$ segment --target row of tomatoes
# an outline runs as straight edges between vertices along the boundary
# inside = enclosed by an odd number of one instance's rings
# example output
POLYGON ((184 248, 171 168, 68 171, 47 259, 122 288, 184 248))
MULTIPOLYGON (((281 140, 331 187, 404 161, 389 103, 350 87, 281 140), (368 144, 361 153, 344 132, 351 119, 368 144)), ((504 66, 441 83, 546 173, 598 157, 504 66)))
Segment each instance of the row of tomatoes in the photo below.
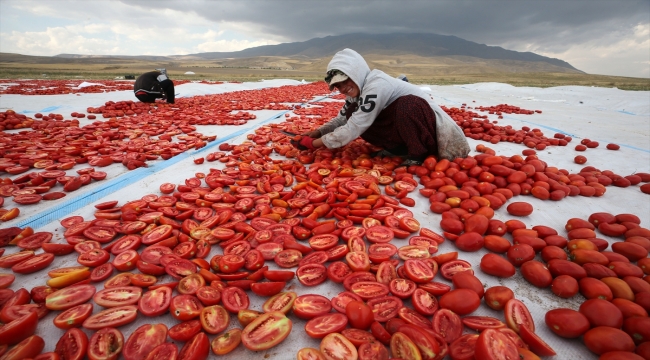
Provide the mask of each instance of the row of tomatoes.
MULTIPOLYGON (((401 342, 396 340, 395 343, 395 347, 396 349, 399 348, 399 343, 401 342)), ((401 340, 405 338, 401 335, 397 335, 399 336, 396 336, 396 339, 401 340)), ((334 215, 336 214, 340 216, 342 215, 339 213, 332 213, 332 216, 336 216, 334 215)), ((354 263, 354 257, 350 257, 352 258, 352 261, 347 261, 350 263, 354 263)), ((338 342, 335 338, 334 341, 331 342, 335 344, 338 342)), ((220 236, 222 236, 221 231, 216 234, 220 236)), ((360 263, 363 264, 365 264, 364 260, 360 263)), ((401 333, 403 334, 408 330, 404 330, 405 331, 401 333)), ((432 247, 430 246, 426 249, 430 249, 432 247)), ((354 209, 357 210, 365 210, 363 209, 354 209)), ((346 197, 347 199, 347 196, 351 196, 350 195, 346 195, 346 197)), ((383 289, 383 287, 381 291, 385 291, 383 289)), ((455 301, 451 303, 457 303, 455 301)), ((357 191, 352 191, 355 192, 359 192, 357 191)), ((406 338, 409 338, 407 335, 406 338)), ((338 188, 336 189, 340 191, 338 188)), ((244 205, 242 204, 242 206, 246 206, 244 205)), ((460 310, 461 312, 464 310, 460 310)), ((383 200, 386 201, 386 199, 383 200)), ((354 219, 354 218, 355 217, 351 218, 354 219)), ((395 286, 396 288, 398 287, 396 286, 395 286)), ((242 185, 245 186, 247 185, 242 185)), ((351 215, 354 216, 356 215, 351 215)), ((327 224, 322 224, 325 225, 327 224)), ((297 253, 296 256, 297 258, 297 253)), ((327 349, 326 347, 325 350, 327 349)), ((281 207, 280 205, 279 207, 281 207)), ((281 212, 280 214, 282 214, 281 212)), ((362 265, 364 266, 366 265, 362 265)), ((190 232, 191 234, 191 231, 190 232)))
MULTIPOLYGON (((95 84, 101 85, 92 85, 79 88, 79 85, 85 81, 75 80, 3 80, 1 84, 12 84, 1 86, 5 89, 0 90, 0 94, 38 95, 51 95, 81 93, 98 93, 118 91, 133 90, 133 81, 95 80, 89 81, 95 84)), ((174 80, 174 85, 177 86, 189 82, 188 80, 174 80)))
MULTIPOLYGON (((119 161, 130 170, 145 166, 147 162, 161 158, 166 159, 193 148, 198 149, 217 137, 198 134, 193 124, 242 124, 256 116, 247 112, 229 113, 234 109, 249 108, 276 108, 280 102, 300 101, 323 92, 322 84, 300 86, 300 90, 286 88, 266 89, 249 92, 241 92, 194 98, 180 99, 173 109, 167 104, 152 105, 127 101, 117 103, 110 101, 105 104, 106 108, 124 113, 123 109, 138 112, 138 116, 118 120, 113 117, 107 122, 97 122, 80 128, 77 120, 55 122, 48 118, 64 120, 60 114, 41 115, 44 121, 33 120, 10 110, 0 115, 13 128, 31 126, 36 131, 27 131, 16 134, 5 134, 0 151, 4 154, 0 169, 12 175, 21 174, 32 168, 51 170, 67 170, 79 163, 88 163, 92 166, 103 167, 119 161), (52 127, 58 123, 64 126, 52 127), (252 104, 251 94, 255 100, 252 104), (175 136, 178 142, 172 141, 175 136)), ((4 194, 17 187, 28 186, 27 191, 42 193, 50 191, 43 186, 19 182, 5 189, 4 194)), ((19 215, 19 209, 15 208, 3 219, 8 221, 19 215)), ((66 194, 58 192, 47 197, 55 200, 66 194)), ((37 173, 31 172, 30 177, 38 177, 37 173)), ((97 112, 104 109, 89 109, 97 112)))

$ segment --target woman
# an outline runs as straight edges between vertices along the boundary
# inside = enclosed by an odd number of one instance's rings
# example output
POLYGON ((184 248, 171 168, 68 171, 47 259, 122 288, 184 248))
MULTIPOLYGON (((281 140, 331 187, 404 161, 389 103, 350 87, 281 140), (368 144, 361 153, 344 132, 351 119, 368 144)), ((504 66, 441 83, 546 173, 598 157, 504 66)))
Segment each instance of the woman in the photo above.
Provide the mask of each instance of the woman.
POLYGON ((136 97, 141 101, 147 103, 154 103, 157 98, 165 99, 168 103, 173 104, 175 101, 174 83, 167 77, 166 69, 157 69, 154 71, 148 72, 143 74, 138 77, 134 84, 134 92, 136 97))
POLYGON ((389 154, 404 157, 408 164, 421 163, 428 154, 451 160, 458 157, 466 157, 471 149, 460 127, 417 86, 390 76, 379 70, 371 70, 361 55, 350 49, 345 49, 336 53, 328 65, 326 81, 331 90, 335 88, 347 98, 338 116, 314 131, 305 134, 299 144, 301 148, 313 149, 325 146, 330 149, 342 147, 360 136, 369 143, 385 149, 389 154))

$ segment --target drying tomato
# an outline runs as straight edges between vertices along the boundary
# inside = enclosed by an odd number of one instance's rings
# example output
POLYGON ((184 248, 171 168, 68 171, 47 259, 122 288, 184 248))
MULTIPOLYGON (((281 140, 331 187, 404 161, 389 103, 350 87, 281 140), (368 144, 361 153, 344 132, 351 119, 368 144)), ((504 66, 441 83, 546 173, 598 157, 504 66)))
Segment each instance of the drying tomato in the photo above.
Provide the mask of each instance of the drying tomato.
POLYGON ((278 294, 286 286, 286 282, 263 282, 259 283, 255 283, 251 284, 251 290, 256 294, 260 296, 272 296, 278 294))
POLYGON ((34 334, 38 323, 38 316, 36 311, 32 311, 0 327, 0 345, 8 344, 11 345, 16 344, 34 334))
POLYGON ((207 359, 209 353, 210 347, 210 343, 208 338, 204 332, 200 332, 188 341, 182 348, 178 356, 178 360, 203 360, 207 359))
POLYGON ((339 313, 329 313, 324 315, 313 318, 305 324, 305 332, 312 338, 320 339, 333 332, 339 332, 346 328, 348 321, 348 319, 346 315, 339 313))
POLYGON ((494 286, 487 289, 484 294, 484 297, 486 305, 495 310, 499 311, 503 309, 508 301, 509 300, 514 298, 514 294, 512 290, 504 286, 494 286))
POLYGON ((147 356, 144 360, 170 359, 177 359, 178 353, 178 348, 176 344, 170 343, 163 343, 153 349, 147 356))
POLYGON ((416 288, 411 297, 413 308, 419 313, 425 316, 431 316, 437 311, 439 307, 437 298, 432 294, 425 290, 421 288, 416 288))
POLYGON ((44 269, 52 263, 54 259, 54 254, 48 253, 43 253, 29 258, 15 265, 11 268, 13 272, 21 274, 28 274, 44 269))
POLYGON ((518 359, 519 357, 516 345, 504 334, 494 329, 487 329, 480 333, 476 343, 475 352, 475 358, 488 360, 509 359, 518 359))
POLYGON ((519 334, 522 339, 530 348, 534 353, 540 356, 552 356, 557 355, 555 351, 531 329, 525 326, 521 326, 519 334))
POLYGON ((328 335, 321 341, 320 348, 320 352, 323 354, 327 354, 327 359, 334 360, 358 359, 358 353, 356 348, 349 340, 339 333, 333 333, 328 335))
POLYGON ((297 317, 308 320, 329 313, 332 307, 330 300, 324 296, 313 294, 305 294, 297 297, 293 303, 292 310, 297 317))
POLYGON ((393 334, 391 338, 390 346, 393 357, 403 359, 421 359, 421 354, 417 346, 408 336, 403 333, 398 331, 393 334))
POLYGON ((185 321, 175 325, 169 329, 169 337, 174 340, 181 342, 186 342, 188 341, 202 330, 202 326, 200 320, 192 320, 188 321, 185 321))
POLYGON ((233 350, 238 347, 241 342, 241 338, 242 330, 234 328, 221 335, 214 338, 211 343, 211 348, 213 352, 217 355, 224 355, 229 353, 233 350))
POLYGON ((60 313, 54 318, 53 322, 55 326, 61 329, 69 329, 74 327, 78 327, 92 314, 93 308, 92 302, 87 304, 82 304, 68 309, 60 313))
POLYGON ((346 306, 346 314, 351 327, 364 330, 368 329, 374 320, 373 312, 370 306, 363 302, 359 301, 350 301, 346 306))
POLYGON ((3 360, 14 360, 31 358, 35 357, 40 354, 43 349, 45 344, 43 339, 37 335, 32 335, 22 341, 16 345, 10 350, 2 355, 3 350, 0 350, 0 355, 3 360))
POLYGON ((525 304, 520 301, 516 299, 512 299, 507 302, 504 310, 504 314, 507 326, 516 332, 519 333, 521 326, 525 326, 533 332, 535 331, 534 321, 530 313, 525 304))
POLYGON ((466 315, 476 310, 480 304, 480 298, 474 290, 462 289, 455 289, 443 295, 440 299, 439 304, 441 308, 450 310, 460 315, 466 315))
POLYGON ((132 305, 125 305, 111 308, 101 311, 91 316, 83 322, 82 326, 87 329, 94 330, 100 329, 106 327, 118 327, 133 322, 137 315, 137 307, 132 305))
POLYGON ((403 306, 403 302, 398 297, 392 296, 384 296, 370 299, 367 303, 372 309, 374 316, 374 320, 381 322, 384 322, 397 316, 398 312, 403 306))
POLYGON ((216 334, 221 332, 227 328, 229 324, 229 314, 222 306, 218 305, 214 305, 212 306, 204 307, 201 313, 200 318, 201 323, 203 330, 211 334, 216 334))
POLYGON ((83 360, 86 354, 88 346, 88 337, 84 332, 77 328, 71 328, 62 335, 57 343, 54 351, 61 359, 72 360, 83 360))
POLYGON ((242 342, 247 349, 254 351, 266 350, 282 342, 289 334, 292 328, 292 322, 282 312, 277 312, 264 313, 247 325, 242 332, 242 342))
POLYGON ((122 287, 118 287, 100 290, 93 297, 94 302, 99 305, 106 308, 127 305, 134 305, 139 301, 142 295, 142 290, 140 287, 132 286, 126 286, 122 287))
POLYGON ((166 325, 160 323, 158 324, 145 324, 136 329, 129 337, 124 346, 124 349, 122 354, 126 360, 136 360, 145 358, 154 348, 165 342, 168 331, 166 325))
POLYGON ((88 346, 88 352, 87 354, 90 360, 102 360, 117 359, 122 350, 124 343, 124 338, 121 332, 114 328, 109 327, 101 329, 91 336, 88 346))
POLYGON ((571 309, 559 308, 546 312, 545 319, 546 324, 556 335, 567 338, 575 338, 584 334, 590 327, 589 320, 581 313, 571 309))
POLYGON ((203 308, 203 306, 199 300, 195 296, 191 295, 177 295, 172 298, 169 310, 172 316, 177 319, 183 321, 192 319, 199 316, 203 308))
POLYGON ((91 299, 95 293, 96 289, 93 285, 76 285, 75 286, 67 287, 57 291, 51 294, 46 297, 46 307, 51 310, 65 310, 84 303, 91 299))

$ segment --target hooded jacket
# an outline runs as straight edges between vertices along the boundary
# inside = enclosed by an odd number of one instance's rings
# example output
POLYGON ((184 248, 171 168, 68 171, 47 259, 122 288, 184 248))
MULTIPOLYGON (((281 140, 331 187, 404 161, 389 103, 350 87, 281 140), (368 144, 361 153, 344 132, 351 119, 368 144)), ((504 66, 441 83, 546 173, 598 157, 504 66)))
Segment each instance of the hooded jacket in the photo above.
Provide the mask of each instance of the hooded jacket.
POLYGON ((148 100, 148 102, 155 102, 155 98, 165 98, 167 102, 173 104, 175 101, 174 83, 163 73, 157 70, 141 74, 136 80, 134 84, 134 93, 145 93, 148 100))
POLYGON ((360 88, 360 95, 356 98, 347 97, 345 104, 337 116, 319 128, 324 145, 328 148, 335 148, 342 147, 358 137, 370 127, 380 112, 397 99, 406 95, 415 95, 427 101, 436 115, 437 151, 439 157, 451 160, 457 157, 466 157, 471 149, 461 128, 437 105, 433 101, 428 94, 415 85, 390 76, 379 70, 371 70, 363 57, 355 51, 350 49, 345 49, 336 53, 327 66, 327 71, 334 69, 342 71, 360 88), (358 103, 358 108, 347 121, 345 115, 347 107, 354 102, 358 103))

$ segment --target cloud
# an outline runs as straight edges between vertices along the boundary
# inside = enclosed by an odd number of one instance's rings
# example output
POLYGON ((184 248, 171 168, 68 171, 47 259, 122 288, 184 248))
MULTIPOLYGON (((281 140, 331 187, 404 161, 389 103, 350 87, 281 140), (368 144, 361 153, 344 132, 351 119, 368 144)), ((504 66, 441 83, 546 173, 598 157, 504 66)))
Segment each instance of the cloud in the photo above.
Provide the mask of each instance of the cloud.
POLYGON ((542 55, 560 58, 587 72, 605 74, 626 74, 630 76, 648 76, 650 7, 647 0, 570 0, 506 0, 458 1, 374 0, 360 1, 338 0, 316 1, 274 0, 189 0, 179 1, 167 0, 75 1, 1 0, 0 5, 0 51, 40 55, 48 55, 83 50, 94 55, 118 51, 125 55, 152 54, 166 55, 212 51, 236 51, 255 46, 308 40, 313 38, 361 32, 370 33, 418 32, 457 36, 468 40, 518 51, 531 51, 542 55))

